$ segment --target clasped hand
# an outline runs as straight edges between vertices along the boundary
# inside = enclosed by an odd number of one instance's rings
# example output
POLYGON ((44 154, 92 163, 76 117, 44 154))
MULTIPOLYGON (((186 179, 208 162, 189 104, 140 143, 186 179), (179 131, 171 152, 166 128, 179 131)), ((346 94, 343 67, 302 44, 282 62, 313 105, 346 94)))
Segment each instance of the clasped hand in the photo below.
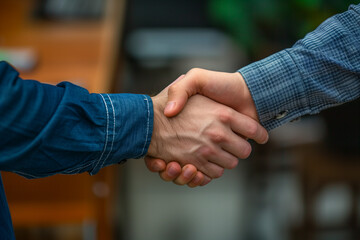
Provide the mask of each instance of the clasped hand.
POLYGON ((239 158, 247 158, 251 152, 251 146, 246 139, 252 139, 259 143, 265 143, 268 138, 267 132, 258 122, 255 106, 245 82, 239 73, 228 73, 216 72, 200 69, 193 69, 179 79, 152 99, 154 108, 154 123, 152 139, 148 151, 148 155, 144 160, 151 171, 160 172, 160 176, 167 181, 174 181, 174 183, 182 185, 187 184, 191 187, 208 184, 212 179, 222 176, 224 169, 231 169, 237 166, 239 158))

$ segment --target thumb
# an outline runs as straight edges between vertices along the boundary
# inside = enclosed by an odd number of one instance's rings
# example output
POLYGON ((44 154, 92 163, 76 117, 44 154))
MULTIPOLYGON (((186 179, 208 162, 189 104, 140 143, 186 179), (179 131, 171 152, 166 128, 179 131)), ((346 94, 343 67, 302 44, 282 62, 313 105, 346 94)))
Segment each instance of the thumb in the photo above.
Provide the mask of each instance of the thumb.
POLYGON ((188 80, 187 77, 182 75, 171 85, 169 86, 168 93, 168 98, 166 106, 164 110, 164 112, 165 116, 170 117, 176 116, 184 107, 189 97, 195 94, 196 92, 196 87, 193 82, 188 80))

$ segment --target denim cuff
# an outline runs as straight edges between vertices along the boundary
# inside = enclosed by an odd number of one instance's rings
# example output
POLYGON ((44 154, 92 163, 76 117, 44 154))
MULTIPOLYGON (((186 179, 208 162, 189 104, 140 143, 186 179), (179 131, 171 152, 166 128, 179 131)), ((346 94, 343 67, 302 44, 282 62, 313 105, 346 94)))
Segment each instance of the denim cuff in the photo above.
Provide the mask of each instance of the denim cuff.
POLYGON ((106 166, 125 161, 130 158, 138 158, 142 157, 146 154, 151 141, 151 139, 153 128, 153 104, 151 99, 148 95, 128 94, 98 94, 104 104, 104 111, 106 121, 104 131, 104 147, 93 169, 90 173, 92 175, 98 172, 102 168, 106 166))

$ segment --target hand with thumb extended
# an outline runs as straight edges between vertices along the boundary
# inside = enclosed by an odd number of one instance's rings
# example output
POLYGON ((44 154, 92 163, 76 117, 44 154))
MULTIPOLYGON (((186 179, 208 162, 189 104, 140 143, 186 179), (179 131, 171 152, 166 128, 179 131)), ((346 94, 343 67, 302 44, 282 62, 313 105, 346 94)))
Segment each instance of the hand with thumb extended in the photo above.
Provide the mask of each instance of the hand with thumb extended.
MULTIPOLYGON (((218 102, 228 106, 241 113, 259 122, 255 106, 249 90, 241 74, 237 72, 231 73, 218 72, 195 68, 189 71, 186 75, 182 75, 168 87, 168 100, 163 113, 168 117, 173 117, 181 112, 190 97, 197 94, 201 94, 218 102)), ((186 167, 187 173, 185 175, 185 165, 182 169, 179 164, 175 162, 171 162, 166 165, 163 160, 156 158, 145 158, 148 169, 152 171, 159 172, 162 179, 166 181, 173 181, 174 183, 182 185, 187 184, 191 187, 201 186, 205 185, 212 180, 205 176, 193 166, 193 168, 186 167), (159 166, 155 169, 153 166, 159 166)), ((254 129, 240 134, 247 139, 252 139, 261 144, 268 142, 268 133, 259 123, 256 127, 253 123, 254 129)))
MULTIPOLYGON (((211 71, 203 69, 193 68, 185 75, 180 76, 176 81, 169 86, 168 93, 168 99, 167 104, 164 110, 164 114, 168 117, 172 117, 178 114, 184 107, 188 99, 195 94, 200 94, 220 103, 228 106, 239 112, 259 121, 254 103, 249 90, 241 74, 237 72, 233 73, 230 73, 211 71)), ((264 139, 253 139, 259 143, 263 143, 264 139)))

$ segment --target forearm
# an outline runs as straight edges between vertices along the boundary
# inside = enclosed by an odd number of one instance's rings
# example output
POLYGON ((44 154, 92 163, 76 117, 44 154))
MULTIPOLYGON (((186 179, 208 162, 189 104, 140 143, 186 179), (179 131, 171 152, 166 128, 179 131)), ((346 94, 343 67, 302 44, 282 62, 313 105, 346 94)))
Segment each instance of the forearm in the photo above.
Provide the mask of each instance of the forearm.
POLYGON ((262 124, 269 130, 306 114, 314 114, 324 109, 347 102, 359 97, 360 91, 360 5, 353 6, 346 12, 328 19, 314 31, 298 42, 292 48, 284 50, 258 62, 254 63, 239 70, 248 85, 257 109, 259 118, 262 124))
POLYGON ((139 157, 145 154, 150 141, 152 130, 152 103, 150 98, 146 96, 129 94, 90 94, 84 89, 69 83, 62 83, 57 86, 46 85, 35 81, 25 81, 19 78, 17 72, 5 63, 0 62, 0 113, 1 117, 0 126, 0 170, 15 172, 30 178, 37 177, 42 177, 58 173, 71 174, 87 171, 94 175, 102 167, 119 162, 127 158, 139 157))

